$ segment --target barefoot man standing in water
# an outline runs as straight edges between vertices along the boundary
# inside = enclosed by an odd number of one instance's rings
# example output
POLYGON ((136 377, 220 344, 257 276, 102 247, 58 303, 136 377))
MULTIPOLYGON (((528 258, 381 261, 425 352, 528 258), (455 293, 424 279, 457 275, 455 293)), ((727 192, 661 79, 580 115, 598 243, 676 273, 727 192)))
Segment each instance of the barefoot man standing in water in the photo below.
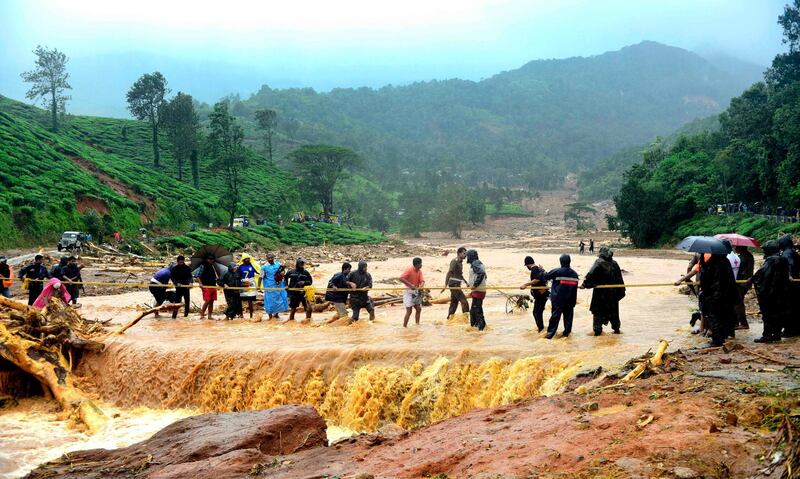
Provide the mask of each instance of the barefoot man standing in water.
POLYGON ((406 328, 411 315, 412 307, 415 311, 415 320, 416 324, 420 324, 420 320, 422 299, 422 294, 420 289, 424 284, 424 279, 421 271, 422 263, 422 259, 416 256, 412 262, 412 266, 406 269, 401 276, 400 280, 406 287, 403 294, 403 303, 406 309, 403 325, 406 328))

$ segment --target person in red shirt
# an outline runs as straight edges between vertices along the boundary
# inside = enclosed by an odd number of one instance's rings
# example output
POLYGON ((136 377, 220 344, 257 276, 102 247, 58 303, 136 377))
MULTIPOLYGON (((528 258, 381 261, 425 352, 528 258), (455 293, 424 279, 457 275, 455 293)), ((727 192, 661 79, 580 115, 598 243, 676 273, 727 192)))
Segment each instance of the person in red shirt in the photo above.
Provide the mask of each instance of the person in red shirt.
POLYGON ((413 308, 415 312, 415 320, 416 324, 420 324, 420 320, 422 300, 422 294, 420 290, 424 285, 424 278, 421 270, 422 266, 422 259, 416 256, 412 262, 412 266, 406 269, 401 275, 400 280, 406 287, 403 294, 403 303, 406 309, 403 326, 407 327, 411 314, 413 308))

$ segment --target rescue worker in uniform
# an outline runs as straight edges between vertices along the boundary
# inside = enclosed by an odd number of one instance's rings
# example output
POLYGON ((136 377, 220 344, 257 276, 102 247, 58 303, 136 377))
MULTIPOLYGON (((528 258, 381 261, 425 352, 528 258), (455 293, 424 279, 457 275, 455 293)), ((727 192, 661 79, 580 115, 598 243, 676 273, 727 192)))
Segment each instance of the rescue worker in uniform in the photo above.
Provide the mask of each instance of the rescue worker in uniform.
MULTIPOLYGON (((595 336, 602 334, 602 326, 610 324, 615 335, 620 333, 619 301, 625 296, 626 292, 624 287, 618 288, 600 288, 593 291, 590 309, 593 315, 593 331, 595 336)), ((624 284, 620 267, 613 258, 613 252, 605 246, 600 248, 598 258, 586 275, 581 288, 591 289, 601 285, 615 285, 624 284)))
POLYGON ((37 254, 34 259, 35 262, 23 268, 19 273, 19 278, 22 280, 28 279, 28 305, 34 305, 33 304, 44 289, 44 281, 51 277, 47 269, 43 264, 43 255, 37 254))
POLYGON ((577 299, 578 280, 579 276, 570 266, 571 260, 570 255, 564 254, 559 258, 561 267, 552 270, 545 274, 544 279, 552 281, 550 298, 552 311, 547 330, 546 339, 552 339, 555 335, 562 316, 564 321, 563 337, 568 337, 571 332, 573 319, 574 309, 577 299))
POLYGON ((790 298, 789 264, 787 258, 780 253, 778 242, 774 241, 769 241, 762 246, 765 259, 763 266, 752 276, 752 283, 757 296, 763 322, 763 332, 760 338, 754 340, 758 343, 780 342, 781 338, 781 330, 787 317, 788 305, 790 298))

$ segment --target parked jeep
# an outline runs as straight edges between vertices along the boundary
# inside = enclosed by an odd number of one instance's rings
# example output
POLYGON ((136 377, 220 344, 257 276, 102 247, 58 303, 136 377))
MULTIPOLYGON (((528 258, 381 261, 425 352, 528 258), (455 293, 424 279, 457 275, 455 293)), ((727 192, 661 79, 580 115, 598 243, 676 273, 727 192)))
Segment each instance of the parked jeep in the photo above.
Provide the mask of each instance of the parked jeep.
POLYGON ((57 245, 58 251, 67 250, 81 250, 86 242, 86 236, 84 233, 75 231, 67 231, 63 232, 62 236, 57 245))

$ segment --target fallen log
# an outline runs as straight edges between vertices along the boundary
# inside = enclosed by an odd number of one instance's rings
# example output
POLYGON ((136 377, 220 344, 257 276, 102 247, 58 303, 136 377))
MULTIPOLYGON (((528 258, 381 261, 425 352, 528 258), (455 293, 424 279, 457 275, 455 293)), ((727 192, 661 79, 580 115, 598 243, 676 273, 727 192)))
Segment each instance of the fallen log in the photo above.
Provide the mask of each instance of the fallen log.
POLYGON ((183 307, 183 303, 176 303, 172 304, 168 304, 149 309, 142 312, 138 316, 122 327, 111 333, 105 338, 115 335, 119 335, 124 334, 125 331, 139 322, 140 320, 149 315, 163 311, 171 311, 179 309, 183 307))
POLYGON ((103 428, 109 418, 73 384, 69 372, 70 366, 58 348, 45 346, 14 334, 0 321, 0 356, 9 361, 38 380, 47 393, 51 394, 60 404, 69 417, 80 420, 91 432, 95 432, 103 428))
POLYGON ((646 370, 663 365, 663 357, 669 344, 666 340, 662 339, 656 352, 652 357, 640 363, 624 377, 620 381, 624 383, 640 377, 646 370))

